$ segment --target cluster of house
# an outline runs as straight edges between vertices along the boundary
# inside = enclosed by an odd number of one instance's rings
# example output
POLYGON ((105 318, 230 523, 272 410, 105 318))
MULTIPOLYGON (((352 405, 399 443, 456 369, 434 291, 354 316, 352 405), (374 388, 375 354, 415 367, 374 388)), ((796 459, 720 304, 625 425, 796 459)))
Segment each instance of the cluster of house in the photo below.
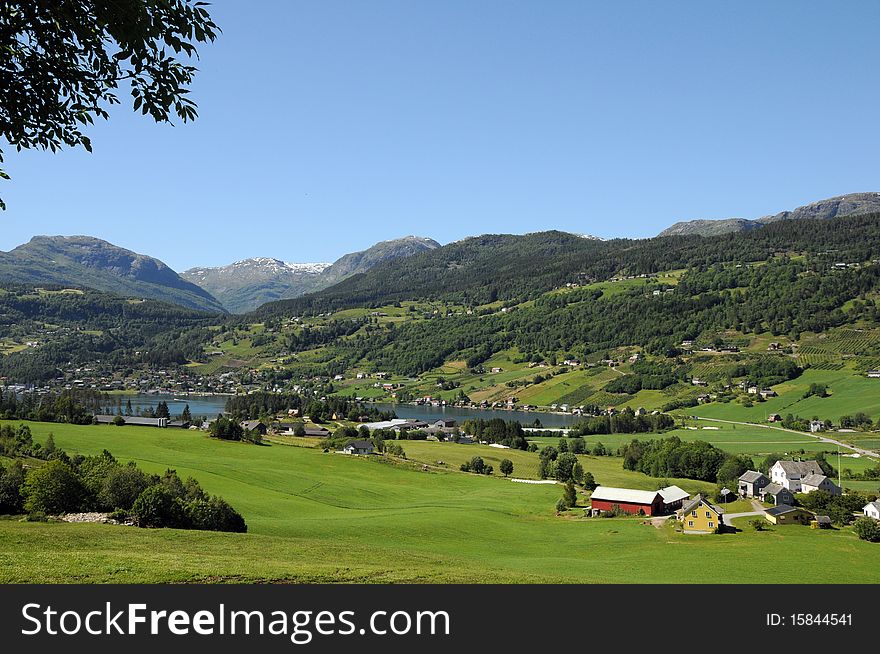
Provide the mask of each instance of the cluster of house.
MULTIPOLYGON (((829 516, 818 516, 800 507, 793 506, 795 493, 807 493, 822 490, 834 495, 841 495, 841 489, 823 473, 817 461, 777 461, 771 469, 769 477, 757 471, 748 471, 739 478, 738 494, 745 498, 757 498, 773 507, 765 509, 764 516, 772 524, 808 524, 820 528, 830 527, 831 523, 829 516)), ((676 486, 671 486, 654 491, 648 491, 600 486, 592 492, 590 514, 594 516, 615 511, 633 515, 664 516, 675 514, 685 533, 710 533, 723 525, 724 510, 700 494, 690 497, 689 493, 676 486)), ((880 500, 865 505, 863 513, 880 521, 880 500)))
POLYGON ((714 505, 704 496, 699 494, 691 498, 690 494, 677 486, 673 485, 653 491, 649 491, 602 486, 596 487, 591 496, 590 514, 594 516, 616 511, 633 515, 656 516, 667 516, 675 514, 686 532, 712 532, 722 524, 722 509, 714 505))
POLYGON ((746 498, 759 498, 762 502, 778 506, 794 504, 794 493, 808 493, 821 490, 838 497, 842 492, 841 488, 823 473, 816 460, 779 460, 770 470, 770 478, 757 471, 747 471, 739 479, 739 496, 746 498))
POLYGON ((429 439, 441 441, 450 440, 457 432, 455 419, 440 419, 430 422, 414 419, 403 419, 397 418, 391 420, 375 422, 367 422, 362 425, 371 431, 380 430, 389 430, 398 432, 405 431, 421 431, 427 434, 429 439))

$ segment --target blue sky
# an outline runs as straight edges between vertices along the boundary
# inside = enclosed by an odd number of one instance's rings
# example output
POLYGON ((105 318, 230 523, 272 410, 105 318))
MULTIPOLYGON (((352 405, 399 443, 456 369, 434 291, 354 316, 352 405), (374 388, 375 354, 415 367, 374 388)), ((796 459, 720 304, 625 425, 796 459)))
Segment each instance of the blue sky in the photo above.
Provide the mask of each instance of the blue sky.
POLYGON ((202 47, 194 95, 201 117, 187 126, 158 125, 130 111, 130 98, 91 133, 95 153, 6 152, 6 169, 14 178, 0 187, 9 208, 0 218, 0 249, 7 250, 37 234, 90 234, 159 258, 178 270, 262 255, 293 261, 328 261, 381 240, 409 234, 427 235, 444 243, 481 232, 521 233, 554 228, 603 236, 646 237, 681 219, 761 216, 838 194, 880 190, 879 65, 880 2, 499 2, 216 0, 211 11, 224 33, 214 45, 202 47))

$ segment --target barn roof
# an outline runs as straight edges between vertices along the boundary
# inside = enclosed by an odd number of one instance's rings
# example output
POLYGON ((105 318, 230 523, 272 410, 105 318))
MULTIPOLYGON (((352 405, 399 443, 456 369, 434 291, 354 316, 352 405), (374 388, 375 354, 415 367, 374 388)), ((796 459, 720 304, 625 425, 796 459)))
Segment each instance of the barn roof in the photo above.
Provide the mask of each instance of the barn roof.
POLYGON ((663 499, 664 503, 668 504, 689 499, 690 494, 679 487, 674 485, 660 489, 659 492, 663 499))
POLYGON ((633 503, 649 505, 653 504, 660 493, 659 491, 647 491, 603 486, 599 486, 592 492, 591 499, 604 501, 633 503))

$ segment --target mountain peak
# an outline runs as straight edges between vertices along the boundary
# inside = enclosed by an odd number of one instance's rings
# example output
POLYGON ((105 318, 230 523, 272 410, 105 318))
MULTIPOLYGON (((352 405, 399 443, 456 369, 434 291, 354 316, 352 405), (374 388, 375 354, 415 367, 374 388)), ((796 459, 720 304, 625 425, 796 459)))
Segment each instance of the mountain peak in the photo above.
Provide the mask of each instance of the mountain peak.
POLYGON ((196 309, 223 312, 222 307, 210 294, 198 286, 183 280, 173 270, 160 260, 117 246, 107 241, 89 236, 40 235, 6 253, 0 253, 0 280, 29 283, 45 283, 87 287, 131 297, 143 297, 165 301, 196 309))
POLYGON ((439 243, 430 238, 412 235, 379 242, 365 250, 345 255, 332 264, 326 263, 301 263, 285 261, 270 257, 257 257, 241 260, 225 266, 192 268, 181 274, 183 278, 200 286, 219 298, 228 310, 238 313, 250 311, 267 302, 292 298, 325 288, 357 273, 365 272, 374 266, 385 261, 440 247, 439 243))

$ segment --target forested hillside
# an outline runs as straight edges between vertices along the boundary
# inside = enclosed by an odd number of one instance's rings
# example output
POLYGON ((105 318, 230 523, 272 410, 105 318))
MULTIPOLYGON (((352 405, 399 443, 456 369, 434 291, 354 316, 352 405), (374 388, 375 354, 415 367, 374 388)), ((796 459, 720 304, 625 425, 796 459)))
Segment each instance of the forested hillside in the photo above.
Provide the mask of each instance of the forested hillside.
POLYGON ((68 364, 84 364, 100 362, 108 365, 135 366, 141 363, 158 365, 181 364, 201 355, 204 342, 211 337, 206 327, 218 318, 214 315, 152 300, 132 300, 94 290, 53 287, 35 288, 31 286, 0 284, 0 342, 16 344, 9 353, 0 356, 0 377, 7 376, 15 380, 44 381, 54 376, 58 366, 68 364))
POLYGON ((255 313, 256 317, 311 314, 361 306, 375 306, 403 300, 436 299, 468 305, 480 305, 496 301, 521 302, 532 299, 564 284, 606 280, 616 275, 637 275, 684 268, 703 268, 721 263, 743 263, 765 261, 777 255, 804 254, 823 264, 867 261, 880 256, 880 213, 827 220, 780 221, 750 232, 707 237, 697 236, 675 236, 640 240, 618 239, 607 241, 590 240, 566 233, 554 231, 523 235, 489 235, 471 238, 403 259, 384 263, 320 292, 293 300, 268 303, 255 313))
POLYGON ((157 300, 195 309, 224 313, 224 308, 208 292, 196 285, 182 279, 169 267, 157 259, 122 248, 102 240, 86 236, 37 236, 30 241, 8 252, 0 252, 0 282, 36 285, 49 284, 91 288, 124 296, 157 300))

